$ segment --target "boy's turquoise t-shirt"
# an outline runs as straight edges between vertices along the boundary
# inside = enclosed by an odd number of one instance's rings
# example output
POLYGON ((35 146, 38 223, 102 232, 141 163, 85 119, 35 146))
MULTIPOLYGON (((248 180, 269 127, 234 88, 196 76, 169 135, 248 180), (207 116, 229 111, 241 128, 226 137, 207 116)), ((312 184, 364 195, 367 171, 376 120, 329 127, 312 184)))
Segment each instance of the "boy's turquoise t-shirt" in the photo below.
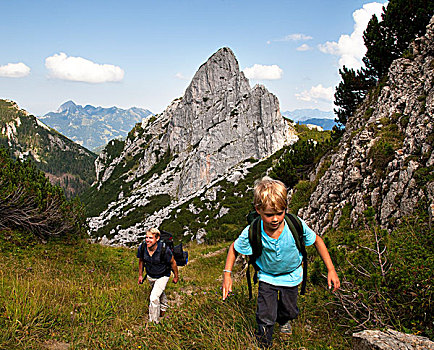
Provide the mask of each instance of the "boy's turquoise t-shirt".
MULTIPOLYGON (((260 270, 258 273, 258 279, 270 284, 280 286, 296 286, 302 282, 303 272, 301 264, 303 258, 301 254, 298 250, 292 234, 286 222, 284 229, 278 239, 270 238, 265 232, 263 228, 263 224, 261 221, 261 230, 263 250, 261 255, 256 262, 260 270), (288 274, 281 274, 291 270, 292 272, 288 274)), ((237 252, 244 255, 252 255, 252 249, 248 238, 249 226, 247 226, 235 241, 234 247, 237 252)), ((303 227, 305 245, 309 246, 315 243, 316 237, 315 233, 304 221, 300 219, 303 227)))

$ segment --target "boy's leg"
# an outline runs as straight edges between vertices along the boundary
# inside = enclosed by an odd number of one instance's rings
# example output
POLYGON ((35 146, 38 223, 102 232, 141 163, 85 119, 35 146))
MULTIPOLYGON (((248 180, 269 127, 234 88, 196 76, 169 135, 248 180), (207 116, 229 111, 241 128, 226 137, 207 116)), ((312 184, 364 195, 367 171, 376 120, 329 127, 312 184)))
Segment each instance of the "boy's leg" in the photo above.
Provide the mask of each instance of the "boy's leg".
POLYGON ((295 319, 299 315, 299 310, 297 304, 298 290, 298 286, 293 287, 278 287, 279 291, 277 321, 281 325, 282 325, 291 320, 295 319))
POLYGON ((278 289, 274 286, 265 282, 259 281, 258 294, 257 308, 256 317, 258 328, 257 334, 256 335, 258 340, 261 345, 266 347, 271 346, 272 342, 273 328, 276 321, 277 316, 278 298, 278 289))
POLYGON ((150 295, 149 316, 149 321, 152 322, 159 323, 160 309, 160 298, 167 284, 169 277, 161 277, 157 279, 152 278, 148 276, 148 280, 152 287, 152 290, 150 295))

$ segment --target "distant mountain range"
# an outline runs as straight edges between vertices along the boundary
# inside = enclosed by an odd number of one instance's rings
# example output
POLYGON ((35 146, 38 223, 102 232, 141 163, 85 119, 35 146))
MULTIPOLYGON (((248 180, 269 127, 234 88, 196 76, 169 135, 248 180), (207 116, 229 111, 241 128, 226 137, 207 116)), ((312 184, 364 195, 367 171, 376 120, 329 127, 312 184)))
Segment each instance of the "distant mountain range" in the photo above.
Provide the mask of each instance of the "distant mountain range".
POLYGON ((321 126, 325 130, 331 130, 336 123, 334 122, 335 116, 332 111, 323 111, 316 109, 297 109, 293 111, 285 111, 280 113, 285 117, 297 123, 304 124, 311 124, 321 126))
POLYGON ((335 119, 327 119, 315 118, 311 118, 313 119, 309 119, 302 121, 301 121, 296 122, 302 124, 307 125, 316 125, 322 127, 323 130, 332 130, 333 126, 337 125, 334 120, 335 119))
POLYGON ((109 108, 97 107, 90 105, 83 106, 75 104, 73 101, 68 101, 60 106, 56 112, 50 112, 39 118, 46 124, 77 143, 90 150, 96 150, 107 144, 110 140, 118 138, 125 138, 133 127, 144 119, 152 114, 150 110, 134 107, 127 109, 113 107, 109 108))
POLYGON ((297 110, 289 111, 282 111, 281 113, 283 116, 292 120, 295 122, 302 121, 304 121, 308 119, 315 119, 313 118, 322 119, 334 119, 335 117, 333 111, 322 111, 318 109, 295 109, 297 110))

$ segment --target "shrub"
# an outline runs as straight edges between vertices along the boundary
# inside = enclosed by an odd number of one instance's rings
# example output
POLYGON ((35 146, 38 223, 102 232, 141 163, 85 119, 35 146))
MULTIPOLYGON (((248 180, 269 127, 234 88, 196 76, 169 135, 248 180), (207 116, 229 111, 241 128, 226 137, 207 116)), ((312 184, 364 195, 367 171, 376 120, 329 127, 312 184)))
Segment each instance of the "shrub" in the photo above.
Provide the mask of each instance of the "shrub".
POLYGON ((0 149, 0 185, 2 189, 0 196, 0 230, 18 230, 35 236, 41 239, 46 239, 52 236, 64 236, 70 234, 82 234, 84 230, 84 217, 82 207, 78 200, 67 201, 63 191, 60 187, 51 184, 42 171, 38 170, 30 161, 23 162, 12 160, 5 149, 0 149))
POLYGON ((394 157, 395 150, 392 144, 384 138, 379 138, 374 144, 371 148, 368 153, 368 157, 372 159, 374 168, 378 170, 383 170, 387 165, 394 157))
MULTIPOLYGON (((427 217, 423 211, 410 218, 405 218, 403 223, 390 233, 375 226, 365 230, 354 231, 347 228, 329 232, 324 241, 330 240, 329 251, 336 266, 341 280, 341 289, 338 293, 339 301, 332 301, 335 305, 335 311, 344 322, 351 332, 362 329, 373 328, 391 327, 401 331, 433 337, 432 324, 433 309, 432 304, 433 292, 431 286, 431 278, 434 261, 432 238, 432 230, 429 226, 427 217)), ((312 264, 311 280, 315 285, 326 272, 322 264, 318 263, 312 264)), ((374 215, 373 209, 369 208, 366 212, 368 219, 374 215)))

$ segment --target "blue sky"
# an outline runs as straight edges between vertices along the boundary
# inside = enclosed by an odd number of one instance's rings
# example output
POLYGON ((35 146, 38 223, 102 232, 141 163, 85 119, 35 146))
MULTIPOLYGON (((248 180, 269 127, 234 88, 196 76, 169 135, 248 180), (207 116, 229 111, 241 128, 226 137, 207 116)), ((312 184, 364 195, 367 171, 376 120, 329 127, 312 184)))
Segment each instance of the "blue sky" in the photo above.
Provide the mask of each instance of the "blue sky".
POLYGON ((304 108, 316 108, 327 111, 332 110, 333 92, 340 79, 338 70, 343 64, 359 69, 364 52, 361 35, 372 13, 380 13, 385 1, 339 0, 269 1, 245 0, 216 0, 212 1, 186 0, 126 0, 120 1, 104 0, 0 0, 0 31, 3 43, 0 53, 0 97, 16 101, 20 107, 37 116, 56 110, 63 103, 72 99, 76 104, 108 107, 115 106, 123 108, 142 107, 160 114, 173 99, 182 96, 191 79, 202 63, 221 47, 230 47, 237 57, 240 67, 249 78, 251 86, 262 84, 278 97, 282 111, 304 108))

